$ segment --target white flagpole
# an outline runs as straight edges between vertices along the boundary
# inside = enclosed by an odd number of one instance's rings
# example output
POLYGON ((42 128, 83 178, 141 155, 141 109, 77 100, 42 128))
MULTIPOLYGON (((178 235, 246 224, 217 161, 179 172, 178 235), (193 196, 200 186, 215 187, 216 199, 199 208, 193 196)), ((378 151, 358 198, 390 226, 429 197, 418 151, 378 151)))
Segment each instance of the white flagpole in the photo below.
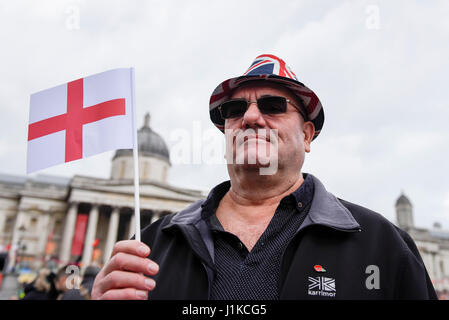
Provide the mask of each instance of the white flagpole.
POLYGON ((134 173, 134 202, 135 213, 134 211, 135 217, 135 240, 141 242, 140 227, 140 200, 139 179, 138 156, 138 141, 137 137, 136 114, 135 91, 135 73, 134 68, 131 68, 131 76, 132 94, 133 126, 133 137, 134 141, 133 146, 134 173))

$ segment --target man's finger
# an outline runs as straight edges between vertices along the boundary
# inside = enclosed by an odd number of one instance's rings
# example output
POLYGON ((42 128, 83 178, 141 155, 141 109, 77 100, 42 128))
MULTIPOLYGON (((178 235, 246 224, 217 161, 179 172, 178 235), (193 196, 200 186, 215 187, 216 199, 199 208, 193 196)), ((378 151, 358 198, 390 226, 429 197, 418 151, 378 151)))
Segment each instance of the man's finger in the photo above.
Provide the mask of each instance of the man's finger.
POLYGON ((113 271, 102 279, 98 285, 102 293, 112 289, 131 288, 131 287, 140 290, 144 290, 149 291, 153 290, 156 284, 154 280, 137 273, 122 271, 113 271))
POLYGON ((150 275, 155 275, 159 270, 159 266, 153 261, 147 258, 143 258, 138 256, 121 252, 119 252, 113 256, 107 264, 104 269, 104 274, 106 275, 116 270, 123 271, 128 271, 150 275))
POLYGON ((127 288, 123 289, 118 289, 110 290, 104 293, 100 298, 100 300, 144 300, 148 299, 148 292, 143 290, 137 290, 133 288, 127 288))
POLYGON ((119 252, 122 252, 131 254, 143 257, 147 257, 150 253, 150 248, 145 244, 136 240, 122 240, 124 241, 120 241, 115 244, 111 255, 111 258, 116 254, 119 252))

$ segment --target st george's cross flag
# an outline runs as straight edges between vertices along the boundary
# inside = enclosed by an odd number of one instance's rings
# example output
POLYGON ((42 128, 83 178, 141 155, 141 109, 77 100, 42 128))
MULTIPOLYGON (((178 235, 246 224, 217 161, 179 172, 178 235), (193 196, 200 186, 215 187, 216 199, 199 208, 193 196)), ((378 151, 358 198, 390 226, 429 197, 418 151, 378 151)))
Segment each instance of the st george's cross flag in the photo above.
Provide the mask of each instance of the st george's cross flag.
POLYGON ((133 68, 120 68, 85 77, 77 80, 32 94, 30 100, 27 155, 27 174, 59 164, 72 161, 115 149, 132 149, 134 144, 134 91, 133 68))

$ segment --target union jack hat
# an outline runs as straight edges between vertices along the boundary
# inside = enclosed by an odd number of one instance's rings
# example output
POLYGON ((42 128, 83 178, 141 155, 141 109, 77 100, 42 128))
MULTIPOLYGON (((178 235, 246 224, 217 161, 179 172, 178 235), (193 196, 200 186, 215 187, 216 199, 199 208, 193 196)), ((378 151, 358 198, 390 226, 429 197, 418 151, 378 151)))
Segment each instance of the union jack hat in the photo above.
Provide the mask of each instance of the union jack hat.
POLYGON ((232 78, 224 81, 216 87, 211 96, 209 108, 211 120, 220 131, 224 132, 224 119, 222 118, 218 108, 221 104, 229 99, 234 89, 238 87, 243 83, 252 80, 264 80, 279 83, 288 88, 302 100, 309 120, 315 125, 315 134, 313 140, 318 136, 322 128, 324 121, 324 111, 320 101, 313 91, 297 80, 296 76, 283 60, 274 55, 267 54, 257 56, 246 72, 241 76, 232 78))

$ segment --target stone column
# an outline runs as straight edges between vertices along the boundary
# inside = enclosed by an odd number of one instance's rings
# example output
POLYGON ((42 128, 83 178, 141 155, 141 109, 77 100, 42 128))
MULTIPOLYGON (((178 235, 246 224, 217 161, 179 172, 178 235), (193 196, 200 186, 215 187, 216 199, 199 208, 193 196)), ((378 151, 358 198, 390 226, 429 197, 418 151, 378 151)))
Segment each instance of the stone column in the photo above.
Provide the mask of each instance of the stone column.
POLYGON ((433 268, 432 255, 424 248, 419 248, 419 252, 421 256, 425 266, 430 278, 432 279, 434 278, 433 271, 434 273, 433 268))
POLYGON ((16 217, 15 225, 14 225, 12 238, 11 245, 11 249, 9 253, 8 264, 8 270, 15 266, 17 254, 17 250, 19 249, 19 241, 23 235, 21 231, 19 230, 23 222, 24 218, 24 213, 20 208, 19 210, 16 217))
POLYGON ((7 216, 7 212, 1 210, 0 213, 0 235, 4 236, 4 231, 5 223, 7 216))
POLYGON ((48 212, 41 211, 39 215, 37 228, 41 230, 36 233, 39 237, 37 241, 37 252, 35 252, 35 258, 38 260, 36 264, 39 268, 43 266, 45 255, 45 251, 48 240, 48 236, 52 227, 50 223, 50 217, 49 210, 44 210, 48 212))
POLYGON ((116 207, 114 207, 111 213, 108 230, 106 243, 103 258, 104 263, 106 263, 109 259, 113 249, 113 247, 116 242, 119 223, 120 213, 120 208, 116 207))
POLYGON ((440 290, 441 288, 441 278, 442 280, 441 273, 438 252, 434 252, 433 255, 433 262, 435 275, 435 279, 433 280, 436 280, 435 289, 440 290))
POLYGON ((95 239, 98 219, 99 213, 99 207, 97 204, 93 204, 89 214, 89 217, 87 231, 84 243, 84 247, 82 259, 82 269, 86 268, 90 263, 92 258, 93 248, 92 246, 95 239))
POLYGON ((66 217, 64 229, 62 242, 60 252, 60 259, 63 264, 67 264, 70 260, 73 237, 75 229, 75 225, 78 211, 78 203, 74 202, 70 204, 66 217))
POLYGON ((129 224, 128 239, 132 239, 131 238, 135 233, 135 216, 134 211, 131 216, 131 218, 129 224))

